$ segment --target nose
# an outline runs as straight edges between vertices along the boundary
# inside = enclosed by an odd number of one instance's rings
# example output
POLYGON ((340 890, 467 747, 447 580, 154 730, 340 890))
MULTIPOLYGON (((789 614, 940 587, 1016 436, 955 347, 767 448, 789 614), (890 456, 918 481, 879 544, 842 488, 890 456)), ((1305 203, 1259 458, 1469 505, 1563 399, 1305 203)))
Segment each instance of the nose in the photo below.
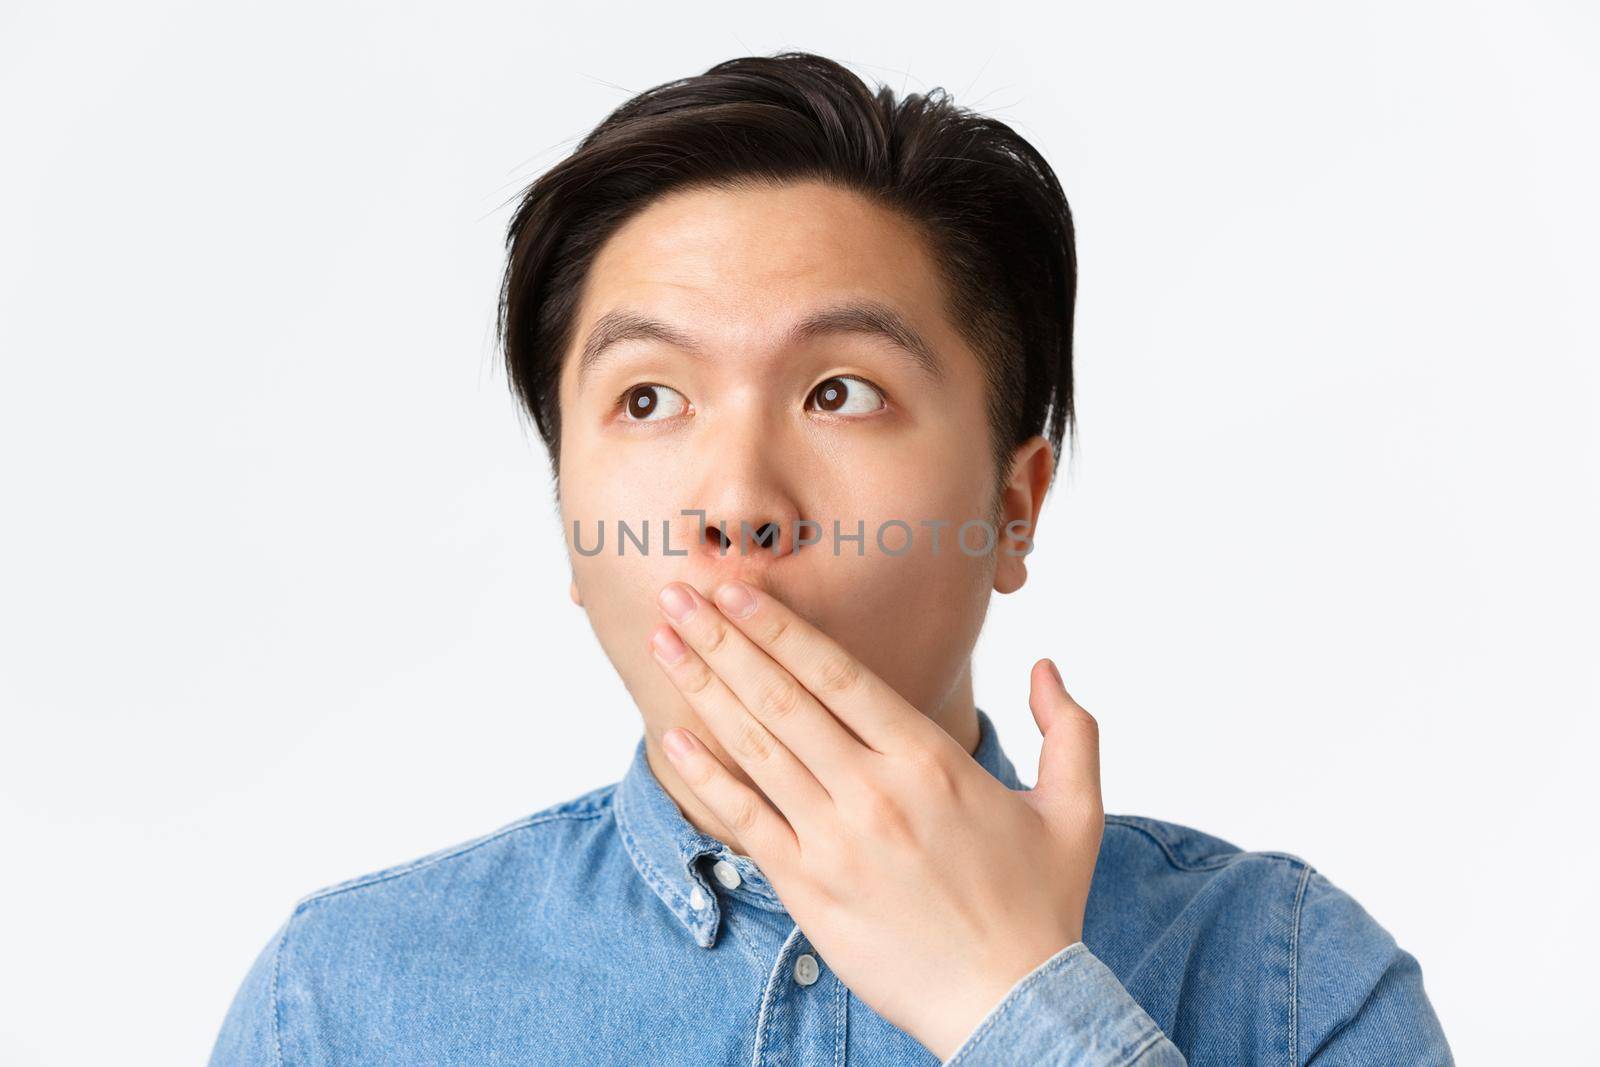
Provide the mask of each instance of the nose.
MULTIPOLYGON (((690 552, 713 566, 743 568, 784 559, 795 551, 799 507, 790 482, 792 471, 773 441, 762 442, 759 426, 747 433, 736 429, 703 442, 704 456, 693 499, 682 506, 690 513, 680 516, 686 535, 675 543, 691 545, 690 552)), ((813 533, 806 540, 817 541, 813 533)))

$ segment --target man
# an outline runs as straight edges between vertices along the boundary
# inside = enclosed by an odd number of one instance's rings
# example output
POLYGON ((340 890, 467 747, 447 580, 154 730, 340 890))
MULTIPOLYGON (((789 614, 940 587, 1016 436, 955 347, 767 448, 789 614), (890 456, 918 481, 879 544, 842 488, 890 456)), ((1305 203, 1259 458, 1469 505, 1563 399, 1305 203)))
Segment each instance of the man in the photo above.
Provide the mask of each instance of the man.
POLYGON ((1102 813, 1096 722, 1069 694, 1051 660, 1033 665, 1030 706, 1044 739, 1036 787, 1024 787, 973 693, 969 661, 992 593, 1020 589, 1058 451, 1073 420, 1071 343, 1076 270, 1071 213, 1049 165, 1008 127, 958 108, 940 91, 899 100, 818 55, 736 59, 630 99, 526 193, 511 225, 500 324, 512 383, 549 447, 572 569, 572 592, 644 718, 644 732, 622 779, 451 848, 305 896, 249 970, 216 1044, 213 1064, 759 1063, 910 1064, 1451 1063, 1414 959, 1348 896, 1294 855, 1250 852, 1181 825, 1102 813))

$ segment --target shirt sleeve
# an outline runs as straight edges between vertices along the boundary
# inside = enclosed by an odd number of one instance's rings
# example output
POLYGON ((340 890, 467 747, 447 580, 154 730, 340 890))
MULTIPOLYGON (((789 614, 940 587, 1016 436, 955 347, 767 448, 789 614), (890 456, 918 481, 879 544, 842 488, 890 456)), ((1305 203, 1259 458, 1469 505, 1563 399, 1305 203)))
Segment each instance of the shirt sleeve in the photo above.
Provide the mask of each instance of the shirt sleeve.
POLYGON ((1419 1067, 1453 1067, 1453 1057, 1437 1016, 1424 989, 1420 965, 1359 903, 1315 870, 1309 870, 1296 913, 1291 1063, 1322 1067, 1378 1063, 1402 1063, 1419 1067))
POLYGON ((283 1067, 277 1029, 277 969, 280 950, 288 931, 289 920, 285 920, 249 968, 224 1019, 209 1060, 209 1067, 283 1067))
POLYGON ((1184 1067, 1185 1058, 1109 969, 1081 941, 1065 947, 1025 976, 986 1017, 943 1067, 1184 1067))

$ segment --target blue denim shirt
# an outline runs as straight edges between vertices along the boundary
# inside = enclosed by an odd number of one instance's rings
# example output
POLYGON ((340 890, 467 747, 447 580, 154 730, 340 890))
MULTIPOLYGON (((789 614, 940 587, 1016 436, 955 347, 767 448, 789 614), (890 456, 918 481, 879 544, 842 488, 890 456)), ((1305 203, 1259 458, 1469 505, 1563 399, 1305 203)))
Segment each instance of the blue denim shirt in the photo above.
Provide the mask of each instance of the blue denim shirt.
MULTIPOLYGON (((254 1065, 727 1064, 938 1065, 936 1056, 852 995, 798 928, 755 863, 692 827, 650 770, 642 735, 623 778, 475 839, 313 892, 299 900, 250 968, 223 1022, 211 1064, 254 1065)), ((1065 947, 1018 982, 946 1062, 954 1065, 1451 1064, 1452 1058, 1414 959, 1348 895, 1295 855, 1245 851, 1196 830, 1146 818, 1108 815, 1080 942, 1065 947)), ((982 709, 976 761, 1012 789, 1024 789, 982 709)))

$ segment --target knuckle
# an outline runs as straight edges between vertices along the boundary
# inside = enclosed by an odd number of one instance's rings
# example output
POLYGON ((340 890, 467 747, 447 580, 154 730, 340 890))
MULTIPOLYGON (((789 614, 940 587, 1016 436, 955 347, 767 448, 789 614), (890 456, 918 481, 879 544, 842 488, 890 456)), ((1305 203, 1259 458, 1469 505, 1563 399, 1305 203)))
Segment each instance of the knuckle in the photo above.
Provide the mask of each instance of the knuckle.
POLYGON ((771 722, 780 721, 790 715, 799 705, 799 694, 796 686, 785 681, 768 682, 763 686, 758 703, 761 720, 771 722))
POLYGON ((702 644, 702 652, 706 655, 715 654, 727 640, 728 632, 728 624, 713 619, 707 626, 702 644))
POLYGON ((854 688, 860 680, 860 670, 854 660, 847 655, 837 652, 830 652, 821 659, 816 668, 819 692, 823 694, 835 695, 847 692, 854 688))
POLYGON ((762 643, 770 647, 777 646, 790 631, 790 624, 787 618, 776 615, 765 620, 759 632, 762 643))
POLYGON ((921 748, 913 748, 906 756, 914 779, 922 788, 935 790, 947 794, 953 794, 957 787, 957 780, 951 769, 939 755, 921 748))
POLYGON ((875 790, 869 792, 860 802, 859 817, 866 828, 875 836, 897 836, 909 833, 909 822, 903 809, 892 796, 875 790))
POLYGON ((743 836, 755 828, 759 817, 759 810, 754 798, 747 795, 739 798, 734 804, 730 817, 730 827, 743 836))
POLYGON ((746 717, 739 727, 736 744, 742 762, 751 763, 765 763, 773 755, 773 745, 771 736, 759 722, 746 717))
POLYGON ((682 689, 686 697, 694 698, 703 695, 711 686, 715 678, 712 672, 702 663, 697 663, 689 672, 683 683, 682 689))

